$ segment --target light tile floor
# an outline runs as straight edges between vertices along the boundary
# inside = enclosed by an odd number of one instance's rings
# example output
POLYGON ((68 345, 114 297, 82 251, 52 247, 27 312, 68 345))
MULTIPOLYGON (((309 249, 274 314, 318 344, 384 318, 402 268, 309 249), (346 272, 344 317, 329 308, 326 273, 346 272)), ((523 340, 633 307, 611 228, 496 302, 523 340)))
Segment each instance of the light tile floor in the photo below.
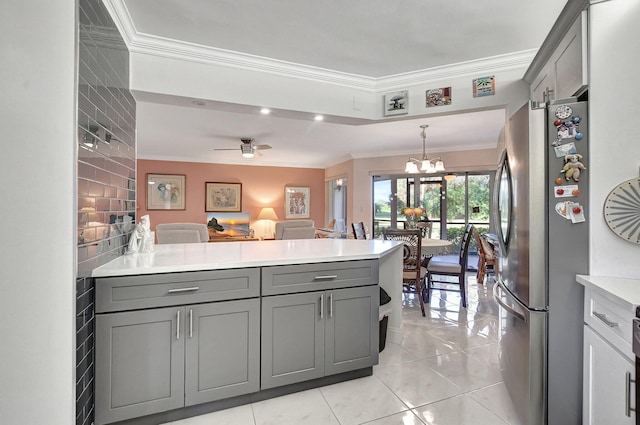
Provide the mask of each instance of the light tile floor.
POLYGON ((426 318, 421 316, 418 300, 412 294, 405 294, 403 300, 403 335, 401 344, 387 343, 372 376, 314 389, 170 423, 176 425, 361 425, 521 425, 514 411, 504 385, 498 363, 497 334, 497 306, 492 298, 491 283, 478 286, 473 275, 468 274, 468 309, 460 307, 459 293, 434 291, 426 318))

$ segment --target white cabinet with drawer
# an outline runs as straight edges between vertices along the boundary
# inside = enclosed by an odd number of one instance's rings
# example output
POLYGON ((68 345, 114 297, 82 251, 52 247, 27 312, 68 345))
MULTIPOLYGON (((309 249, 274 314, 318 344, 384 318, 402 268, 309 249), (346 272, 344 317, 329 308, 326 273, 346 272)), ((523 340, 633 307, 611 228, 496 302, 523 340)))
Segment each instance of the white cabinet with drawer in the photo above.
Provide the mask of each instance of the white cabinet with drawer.
POLYGON ((640 296, 640 286, 634 286, 630 280, 582 276, 578 276, 577 280, 585 286, 584 330, 583 375, 583 423, 591 425, 608 424, 632 425, 636 423, 635 400, 635 357, 632 350, 632 325, 634 317, 634 299, 640 296))

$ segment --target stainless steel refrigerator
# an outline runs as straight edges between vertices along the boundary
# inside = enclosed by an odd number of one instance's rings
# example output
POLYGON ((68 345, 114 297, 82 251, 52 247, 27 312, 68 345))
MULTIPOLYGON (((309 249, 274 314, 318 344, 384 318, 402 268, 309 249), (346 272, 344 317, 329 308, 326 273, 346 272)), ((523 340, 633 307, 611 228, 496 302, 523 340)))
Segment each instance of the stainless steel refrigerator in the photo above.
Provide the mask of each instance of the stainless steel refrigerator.
POLYGON ((583 288, 575 280, 575 274, 588 274, 589 219, 588 202, 589 169, 587 103, 568 100, 540 106, 530 102, 513 115, 505 129, 506 148, 497 173, 493 213, 496 221, 501 254, 497 269, 494 296, 499 305, 499 357, 505 384, 521 420, 528 425, 569 425, 582 423, 583 288))

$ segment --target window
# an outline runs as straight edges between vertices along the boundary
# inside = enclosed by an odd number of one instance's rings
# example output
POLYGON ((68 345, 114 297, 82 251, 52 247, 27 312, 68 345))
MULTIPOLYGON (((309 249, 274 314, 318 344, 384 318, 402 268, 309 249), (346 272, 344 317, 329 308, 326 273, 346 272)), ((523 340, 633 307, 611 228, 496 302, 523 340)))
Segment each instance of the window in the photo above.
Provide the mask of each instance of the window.
POLYGON ((405 219, 401 212, 404 207, 420 207, 425 208, 429 220, 433 222, 432 237, 453 240, 455 246, 459 246, 462 234, 467 223, 474 224, 482 234, 491 230, 490 215, 491 197, 494 177, 493 172, 469 172, 458 174, 453 180, 447 181, 440 175, 425 175, 373 176, 373 221, 374 237, 381 237, 384 228, 404 228, 405 219))

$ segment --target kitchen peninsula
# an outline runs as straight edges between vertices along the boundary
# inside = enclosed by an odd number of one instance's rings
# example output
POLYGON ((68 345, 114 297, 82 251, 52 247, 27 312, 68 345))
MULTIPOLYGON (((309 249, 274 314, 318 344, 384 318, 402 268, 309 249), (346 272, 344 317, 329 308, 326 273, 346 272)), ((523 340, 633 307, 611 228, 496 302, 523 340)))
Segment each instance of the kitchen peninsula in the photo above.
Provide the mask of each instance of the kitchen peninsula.
POLYGON ((160 423, 369 374, 378 360, 378 329, 379 285, 393 296, 388 330, 391 341, 401 330, 401 306, 400 295, 401 289, 402 249, 397 242, 378 240, 315 239, 244 242, 155 245, 154 252, 121 256, 93 271, 96 282, 96 425, 125 421, 132 424, 160 423))

